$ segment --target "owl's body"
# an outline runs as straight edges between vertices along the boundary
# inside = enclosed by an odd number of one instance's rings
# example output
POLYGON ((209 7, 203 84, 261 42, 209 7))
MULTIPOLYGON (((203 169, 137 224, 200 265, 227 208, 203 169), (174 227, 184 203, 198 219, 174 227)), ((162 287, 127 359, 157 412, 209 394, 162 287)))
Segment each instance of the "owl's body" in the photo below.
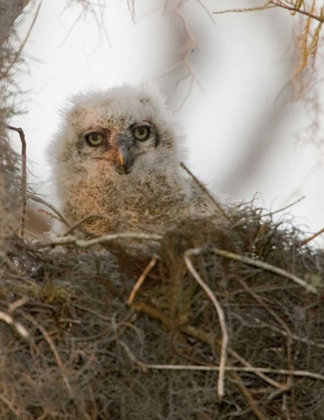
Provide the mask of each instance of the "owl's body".
POLYGON ((53 176, 63 213, 69 222, 74 223, 91 214, 101 215, 105 218, 94 218, 84 224, 84 228, 89 232, 96 235, 122 231, 148 231, 162 233, 184 218, 206 216, 216 212, 213 204, 180 167, 182 135, 160 96, 152 88, 123 86, 106 91, 77 96, 72 99, 73 104, 66 116, 64 127, 52 143, 50 152, 53 165, 53 176))

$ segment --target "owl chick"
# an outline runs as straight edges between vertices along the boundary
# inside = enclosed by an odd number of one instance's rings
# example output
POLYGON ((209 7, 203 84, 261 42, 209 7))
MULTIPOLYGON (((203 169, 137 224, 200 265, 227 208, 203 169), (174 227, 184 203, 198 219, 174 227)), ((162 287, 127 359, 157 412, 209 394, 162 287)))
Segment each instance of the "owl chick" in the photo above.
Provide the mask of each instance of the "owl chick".
POLYGON ((68 221, 74 223, 91 214, 98 214, 105 217, 92 219, 83 224, 86 231, 96 236, 112 232, 125 231, 137 232, 142 231, 161 233, 175 225, 180 219, 215 214, 215 206, 205 194, 181 168, 183 136, 178 125, 166 106, 163 98, 150 86, 133 87, 129 86, 121 86, 104 91, 93 92, 85 95, 81 94, 72 98, 72 105, 64 115, 64 126, 51 143, 50 152, 53 178, 64 215, 68 221))

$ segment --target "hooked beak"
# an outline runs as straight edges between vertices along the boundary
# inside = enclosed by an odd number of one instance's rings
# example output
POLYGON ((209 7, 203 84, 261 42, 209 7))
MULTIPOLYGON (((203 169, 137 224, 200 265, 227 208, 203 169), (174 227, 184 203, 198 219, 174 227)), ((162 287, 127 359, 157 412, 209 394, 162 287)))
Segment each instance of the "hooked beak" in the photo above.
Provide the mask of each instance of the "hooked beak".
POLYGON ((128 149, 125 145, 119 145, 121 146, 117 147, 119 161, 120 165, 123 169, 125 174, 128 174, 133 163, 133 160, 130 155, 128 149))

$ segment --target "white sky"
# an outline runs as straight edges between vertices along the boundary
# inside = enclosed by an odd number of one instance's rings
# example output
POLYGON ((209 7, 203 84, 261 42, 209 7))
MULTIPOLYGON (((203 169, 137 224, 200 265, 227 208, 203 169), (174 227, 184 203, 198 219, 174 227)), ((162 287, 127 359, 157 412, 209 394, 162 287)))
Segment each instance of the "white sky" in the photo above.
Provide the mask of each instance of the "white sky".
MULTIPOLYGON (((294 48, 292 40, 293 17, 283 10, 238 14, 209 15, 196 0, 184 1, 181 11, 191 35, 196 39, 196 45, 190 56, 191 68, 196 78, 192 92, 177 114, 188 134, 189 166, 216 194, 220 191, 230 201, 250 200, 258 192, 260 197, 257 204, 275 210, 305 195, 305 199, 288 211, 298 216, 297 221, 315 232, 324 226, 323 167, 315 168, 319 161, 318 152, 314 146, 296 142, 295 135, 309 123, 304 104, 291 104, 288 83, 294 67, 294 48)), ((39 15, 24 50, 28 65, 28 72, 19 76, 18 82, 25 93, 23 103, 26 114, 15 118, 11 123, 24 129, 28 144, 29 167, 35 176, 29 181, 36 182, 43 194, 49 194, 48 169, 44 152, 49 141, 59 124, 58 109, 69 95, 93 87, 107 88, 124 82, 135 83, 144 80, 155 80, 169 97, 170 105, 177 110, 191 88, 189 78, 175 90, 176 82, 186 72, 183 65, 173 72, 168 72, 179 59, 176 53, 186 39, 180 17, 173 13, 163 13, 158 0, 135 0, 137 19, 134 24, 126 1, 98 0, 99 6, 93 5, 96 14, 81 15, 82 8, 78 5, 66 9, 67 0, 43 0, 39 15)), ((204 5, 211 11, 264 3, 259 1, 205 0, 204 5)), ((21 38, 27 31, 37 7, 29 7, 30 12, 21 28, 21 38)))

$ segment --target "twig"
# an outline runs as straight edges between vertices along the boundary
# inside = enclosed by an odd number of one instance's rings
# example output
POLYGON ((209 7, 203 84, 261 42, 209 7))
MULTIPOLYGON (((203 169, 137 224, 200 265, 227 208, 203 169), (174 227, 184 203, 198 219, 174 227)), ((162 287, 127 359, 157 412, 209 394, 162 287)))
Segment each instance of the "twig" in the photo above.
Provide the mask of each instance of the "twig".
POLYGON ((29 297, 25 295, 21 298, 17 300, 10 304, 10 306, 8 308, 8 314, 12 315, 14 311, 20 307, 25 305, 29 300, 29 297))
POLYGON ((215 198, 212 195, 208 190, 197 178, 187 167, 182 161, 180 164, 180 165, 192 178, 199 187, 206 195, 212 202, 216 207, 222 214, 230 223, 232 222, 231 220, 225 211, 215 198))
POLYGON ((69 223, 61 213, 51 204, 45 200, 35 195, 31 194, 27 194, 27 198, 39 203, 40 203, 51 209, 60 219, 67 227, 70 227, 69 223))
POLYGON ((0 320, 4 321, 5 322, 15 329, 15 330, 22 338, 27 339, 28 339, 30 335, 29 334, 27 330, 21 323, 14 321, 14 320, 11 315, 8 314, 4 312, 0 311, 0 320))
POLYGON ((251 265, 276 274, 282 277, 289 279, 293 281, 304 288, 308 291, 314 294, 317 294, 317 289, 300 278, 282 269, 265 262, 252 259, 253 258, 246 257, 224 250, 220 250, 216 248, 212 248, 212 251, 218 255, 222 256, 229 259, 242 262, 246 264, 251 265))
POLYGON ((240 8, 223 10, 216 12, 212 12, 212 14, 216 14, 217 15, 221 14, 234 13, 241 13, 248 12, 261 11, 268 10, 266 9, 277 7, 273 4, 272 0, 268 0, 263 6, 247 8, 239 9, 240 8))
POLYGON ((26 215, 26 209, 27 201, 26 197, 27 191, 27 174, 26 151, 26 141, 24 132, 22 128, 17 128, 10 125, 6 125, 8 129, 15 131, 19 134, 22 146, 22 150, 21 154, 22 158, 21 179, 21 197, 22 201, 21 220, 19 235, 22 237, 24 236, 25 221, 26 215))
POLYGON ((282 8, 292 12, 299 13, 303 15, 318 21, 318 22, 323 23, 324 23, 324 20, 322 16, 317 16, 313 14, 310 12, 302 10, 302 9, 286 5, 272 0, 271 2, 274 6, 282 8))
MULTIPOLYGON (((282 389, 286 387, 286 385, 284 385, 268 377, 261 372, 255 372, 257 376, 267 383, 275 388, 280 389, 282 389)), ((254 367, 236 352, 232 349, 228 347, 228 353, 247 368, 252 368, 254 367)))
POLYGON ((324 233, 324 228, 322 228, 322 229, 310 236, 310 237, 305 239, 299 243, 299 247, 301 247, 307 244, 317 237, 318 236, 324 233))
POLYGON ((125 343, 121 341, 117 341, 117 343, 123 347, 131 361, 132 361, 141 367, 141 368, 143 372, 147 372, 146 365, 137 359, 133 354, 129 348, 125 343))
POLYGON ((71 234, 71 233, 85 222, 95 218, 99 218, 103 219, 108 217, 100 214, 91 214, 89 215, 88 215, 78 221, 67 230, 62 236, 67 236, 71 234))
POLYGON ((301 9, 297 7, 289 6, 280 2, 277 2, 273 0, 269 0, 263 5, 264 6, 239 9, 230 9, 224 10, 217 12, 212 12, 212 14, 217 14, 217 15, 221 14, 232 13, 239 13, 259 11, 263 11, 272 8, 279 7, 291 12, 298 13, 318 21, 318 22, 323 23, 324 23, 324 19, 321 15, 319 16, 315 15, 312 13, 301 9))
MULTIPOLYGON (((285 369, 277 369, 257 367, 242 367, 226 366, 224 371, 233 372, 249 372, 253 373, 260 372, 274 374, 289 376, 291 374, 297 377, 307 377, 313 379, 317 379, 324 382, 324 376, 320 374, 307 371, 299 370, 293 371, 285 369)), ((147 369, 171 370, 206 371, 220 371, 220 366, 207 366, 185 365, 169 365, 149 364, 144 364, 147 369)))
POLYGON ((39 241, 33 245, 37 248, 36 249, 45 247, 63 245, 74 245, 80 248, 86 249, 92 246, 120 239, 127 239, 146 240, 159 241, 162 239, 162 235, 152 234, 139 233, 129 232, 124 232, 122 233, 110 234, 101 236, 93 239, 88 240, 84 240, 71 236, 59 237, 53 240, 49 241, 39 241))
POLYGON ((228 336, 227 330, 226 326, 224 313, 221 306, 212 291, 209 287, 201 278, 198 273, 195 269, 190 259, 190 256, 200 255, 201 249, 192 249, 188 250, 184 253, 184 259, 187 267, 195 279, 205 292, 214 305, 217 312, 222 332, 222 340, 220 356, 218 386, 218 391, 217 389, 218 396, 223 397, 225 392, 224 391, 224 381, 226 361, 227 352, 228 336))
POLYGON ((131 306, 133 302, 137 292, 140 288, 145 280, 147 276, 154 267, 156 264, 158 258, 155 254, 150 261, 150 262, 146 267, 143 272, 140 276, 135 284, 129 297, 127 302, 129 306, 131 306))
POLYGON ((273 216, 273 215, 284 211, 294 206, 299 203, 306 198, 303 196, 298 199, 284 207, 279 209, 272 212, 267 213, 263 215, 261 215, 261 219, 262 218, 269 216, 273 216))
POLYGON ((104 320, 105 321, 111 321, 111 317, 106 316, 100 313, 99 313, 92 309, 82 305, 75 302, 73 302, 73 306, 82 310, 86 312, 90 313, 94 315, 100 319, 104 320))
POLYGON ((41 213, 52 219, 54 219, 60 221, 60 218, 54 214, 42 208, 38 208, 35 210, 39 213, 41 213))

